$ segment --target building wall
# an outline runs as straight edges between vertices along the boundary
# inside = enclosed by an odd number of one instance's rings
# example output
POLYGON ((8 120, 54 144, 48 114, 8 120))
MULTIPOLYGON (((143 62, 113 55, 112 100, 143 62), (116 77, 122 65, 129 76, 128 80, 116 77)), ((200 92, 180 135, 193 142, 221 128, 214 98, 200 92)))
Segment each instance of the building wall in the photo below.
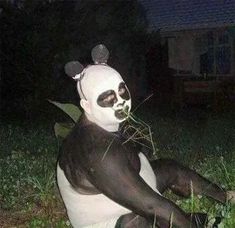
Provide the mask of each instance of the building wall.
MULTIPOLYGON (((220 35, 227 31, 224 27, 223 29, 203 30, 186 31, 166 33, 164 37, 168 39, 168 64, 169 68, 173 69, 175 77, 174 78, 174 102, 181 106, 185 104, 207 104, 219 106, 229 103, 235 103, 235 34, 229 34, 229 42, 226 44, 217 45, 220 35), (225 50, 230 50, 230 59, 227 61, 225 57, 225 68, 230 61, 231 65, 229 73, 224 74, 220 73, 215 63, 209 70, 203 69, 202 65, 203 56, 207 57, 209 48, 214 45, 213 54, 216 56, 216 51, 224 56, 222 51, 221 53, 221 48, 225 50), (208 34, 212 32, 213 34, 214 41, 213 45, 208 45, 208 34)), ((214 62, 218 62, 218 57, 214 57, 214 62)))
POLYGON ((186 31, 172 32, 163 34, 163 37, 167 38, 168 44, 169 68, 174 69, 177 76, 205 76, 223 77, 228 76, 230 77, 235 75, 235 37, 228 33, 229 43, 224 44, 220 44, 221 40, 222 34, 227 34, 227 28, 221 28, 223 29, 218 29, 186 31), (208 65, 206 70, 202 68, 203 59, 203 55, 207 59, 214 58, 213 67, 211 62, 208 65), (209 38, 208 34, 213 34, 213 40, 212 44, 209 44, 209 38), (226 67, 228 67, 229 61, 231 64, 231 69, 226 72, 226 67), (232 54, 227 61, 228 57, 227 58, 225 52, 232 54), (214 47, 214 53, 211 52, 212 48, 210 47, 214 47), (225 63, 218 64, 219 60, 225 63), (214 57, 211 57, 212 53, 214 57), (222 55, 219 58, 218 55, 222 55))

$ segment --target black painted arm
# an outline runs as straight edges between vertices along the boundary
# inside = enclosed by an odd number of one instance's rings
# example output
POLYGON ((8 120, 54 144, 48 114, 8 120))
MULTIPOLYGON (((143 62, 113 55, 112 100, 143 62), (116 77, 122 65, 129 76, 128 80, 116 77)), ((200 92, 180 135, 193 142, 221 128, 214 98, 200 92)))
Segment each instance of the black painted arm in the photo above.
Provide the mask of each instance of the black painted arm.
POLYGON ((111 153, 107 153, 103 160, 100 160, 93 163, 94 165, 90 166, 87 176, 90 182, 100 190, 100 191, 119 204, 144 217, 152 222, 154 221, 154 216, 160 219, 167 220, 168 222, 173 212, 173 224, 181 227, 194 227, 192 223, 190 226, 190 220, 186 214, 179 207, 169 200, 160 195, 154 191, 150 188, 133 168, 124 152, 117 151, 116 153, 112 151, 111 153))

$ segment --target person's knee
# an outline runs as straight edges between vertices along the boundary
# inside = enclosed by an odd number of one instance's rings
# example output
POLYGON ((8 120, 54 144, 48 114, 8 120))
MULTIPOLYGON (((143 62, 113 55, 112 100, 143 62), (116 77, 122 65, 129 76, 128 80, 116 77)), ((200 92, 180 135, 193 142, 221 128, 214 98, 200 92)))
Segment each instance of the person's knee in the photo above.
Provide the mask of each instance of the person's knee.
POLYGON ((166 190, 171 187, 171 185, 175 184, 178 178, 178 174, 180 170, 181 165, 177 162, 172 159, 158 159, 154 161, 151 164, 156 176, 157 186, 158 190, 162 193, 166 190))
POLYGON ((150 224, 145 218, 140 216, 133 213, 129 213, 129 214, 122 215, 118 220, 116 224, 115 228, 137 228, 135 227, 141 228, 145 228, 150 226, 150 224))
POLYGON ((166 182, 162 185, 168 186, 166 187, 169 188, 175 193, 184 197, 189 197, 191 193, 191 188, 193 184, 192 182, 194 175, 193 171, 190 169, 183 166, 183 165, 176 161, 172 159, 159 159, 158 164, 156 175, 161 179, 160 181, 161 183, 166 182), (159 170, 159 174, 158 176, 158 172, 159 170))

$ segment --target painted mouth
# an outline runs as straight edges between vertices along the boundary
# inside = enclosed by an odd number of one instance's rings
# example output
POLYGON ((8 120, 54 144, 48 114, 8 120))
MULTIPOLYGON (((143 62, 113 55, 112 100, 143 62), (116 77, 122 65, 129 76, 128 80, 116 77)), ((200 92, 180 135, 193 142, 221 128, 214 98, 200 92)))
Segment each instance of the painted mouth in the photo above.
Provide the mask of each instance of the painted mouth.
POLYGON ((115 113, 115 117, 120 120, 124 119, 128 116, 129 110, 129 106, 128 105, 126 106, 122 109, 116 110, 115 113))

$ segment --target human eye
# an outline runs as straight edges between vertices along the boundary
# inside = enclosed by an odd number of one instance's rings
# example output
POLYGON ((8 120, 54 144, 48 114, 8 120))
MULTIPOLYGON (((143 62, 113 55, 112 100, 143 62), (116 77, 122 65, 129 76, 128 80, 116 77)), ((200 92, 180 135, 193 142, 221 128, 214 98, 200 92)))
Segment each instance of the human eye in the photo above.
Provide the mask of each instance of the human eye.
POLYGON ((126 100, 129 100, 130 99, 130 95, 125 83, 123 82, 121 82, 119 86, 118 91, 119 96, 126 100))
POLYGON ((104 92, 98 97, 97 101, 98 105, 100 105, 102 107, 112 107, 117 100, 115 93, 113 90, 109 90, 104 92))

